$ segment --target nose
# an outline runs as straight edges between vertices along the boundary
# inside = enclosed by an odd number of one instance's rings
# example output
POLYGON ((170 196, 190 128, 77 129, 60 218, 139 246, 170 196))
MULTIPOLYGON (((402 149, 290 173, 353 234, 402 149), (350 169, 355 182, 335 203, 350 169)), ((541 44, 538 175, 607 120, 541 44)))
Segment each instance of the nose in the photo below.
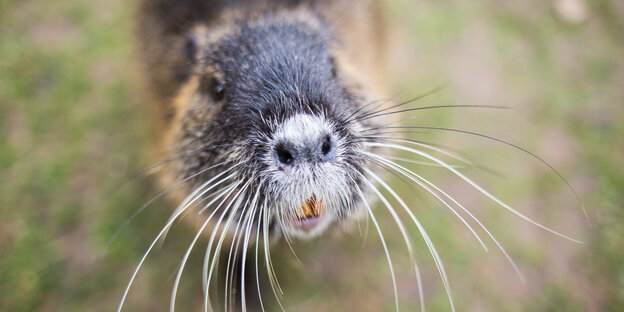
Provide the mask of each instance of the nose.
POLYGON ((327 134, 311 138, 302 138, 298 141, 293 139, 280 142, 275 146, 275 157, 278 167, 281 169, 291 168, 297 164, 306 162, 310 163, 330 161, 334 160, 336 156, 336 149, 334 141, 331 136, 332 135, 327 134))

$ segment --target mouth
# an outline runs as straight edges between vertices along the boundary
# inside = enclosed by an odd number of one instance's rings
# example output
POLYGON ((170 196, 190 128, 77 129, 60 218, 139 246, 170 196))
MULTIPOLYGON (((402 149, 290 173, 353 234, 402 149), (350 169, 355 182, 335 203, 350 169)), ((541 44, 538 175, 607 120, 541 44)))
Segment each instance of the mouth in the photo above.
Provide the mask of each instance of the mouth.
POLYGON ((322 200, 313 195, 312 197, 306 200, 301 204, 300 208, 296 213, 296 223, 298 227, 306 232, 312 231, 320 222, 322 215, 323 209, 324 209, 322 200))
POLYGON ((300 221, 318 217, 322 214, 323 206, 322 200, 318 200, 314 194, 312 197, 308 199, 300 206, 300 210, 296 212, 297 219, 300 221))

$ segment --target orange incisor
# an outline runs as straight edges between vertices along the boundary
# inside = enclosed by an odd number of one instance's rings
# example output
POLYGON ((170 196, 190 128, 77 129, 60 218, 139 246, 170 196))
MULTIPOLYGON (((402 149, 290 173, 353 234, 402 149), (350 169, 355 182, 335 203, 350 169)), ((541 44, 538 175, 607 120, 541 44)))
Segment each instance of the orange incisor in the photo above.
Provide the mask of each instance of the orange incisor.
POLYGON ((311 196, 313 197, 305 201, 306 202, 301 205, 301 210, 297 213, 297 217, 301 219, 305 219, 307 218, 319 216, 321 213, 323 208, 322 204, 322 200, 317 200, 316 196, 311 196))

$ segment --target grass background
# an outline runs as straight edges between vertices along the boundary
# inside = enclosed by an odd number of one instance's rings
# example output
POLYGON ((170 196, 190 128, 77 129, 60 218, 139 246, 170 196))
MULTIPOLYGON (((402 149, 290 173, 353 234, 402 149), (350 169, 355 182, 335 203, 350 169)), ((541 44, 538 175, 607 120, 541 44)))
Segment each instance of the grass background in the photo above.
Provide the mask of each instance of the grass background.
MULTIPOLYGON (((624 307, 624 8, 622 2, 601 0, 515 1, 418 1, 398 0, 385 3, 396 46, 387 58, 393 68, 392 83, 399 98, 406 99, 445 84, 445 89, 413 105, 473 104, 510 106, 510 110, 451 109, 412 113, 408 124, 458 128, 485 133, 516 143, 543 157, 563 174, 578 193, 589 214, 592 225, 587 225, 574 195, 554 173, 533 158, 502 144, 461 134, 432 131, 414 134, 414 138, 443 145, 496 173, 473 168, 461 169, 493 193, 540 223, 585 242, 578 244, 556 237, 503 210, 442 169, 419 166, 412 167, 452 194, 479 217, 506 247, 526 277, 526 284, 520 281, 502 255, 487 241, 490 251, 485 253, 459 220, 421 191, 416 192, 396 178, 392 184, 408 201, 432 237, 448 271, 456 306, 463 311, 618 311, 624 307)), ((63 2, 0 0, 0 311, 109 311, 115 308, 132 271, 170 211, 166 202, 157 202, 129 224, 108 246, 111 237, 133 212, 157 192, 148 177, 133 180, 117 192, 112 192, 147 164, 142 161, 140 145, 149 135, 133 89, 132 5, 121 0, 99 1, 68 0, 63 2)), ((281 256, 279 277, 287 287, 285 302, 289 311, 392 311, 394 304, 390 277, 379 241, 371 226, 365 240, 357 229, 328 234, 310 243, 296 242, 300 263, 287 253, 281 256)), ((127 311, 165 310, 176 267, 192 236, 192 230, 178 225, 163 246, 149 257, 130 294, 127 311)), ((392 253, 402 310, 411 311, 418 307, 416 282, 395 224, 379 204, 376 211, 392 253)), ((423 275, 428 311, 449 310, 444 289, 414 225, 409 227, 423 275)), ((203 253, 194 251, 180 289, 178 308, 184 311, 201 307, 200 265, 203 253)))

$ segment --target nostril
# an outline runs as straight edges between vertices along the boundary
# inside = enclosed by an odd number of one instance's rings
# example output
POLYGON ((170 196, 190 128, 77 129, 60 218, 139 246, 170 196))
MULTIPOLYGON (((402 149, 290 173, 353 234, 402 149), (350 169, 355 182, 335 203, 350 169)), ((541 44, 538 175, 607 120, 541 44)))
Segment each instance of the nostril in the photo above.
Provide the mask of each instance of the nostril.
POLYGON ((321 153, 324 155, 326 155, 331 151, 332 145, 331 139, 329 135, 327 135, 324 140, 321 147, 321 153))
POLYGON ((285 146, 279 145, 275 148, 278 160, 281 164, 287 165, 291 165, 294 160, 294 158, 291 152, 287 150, 285 146))

